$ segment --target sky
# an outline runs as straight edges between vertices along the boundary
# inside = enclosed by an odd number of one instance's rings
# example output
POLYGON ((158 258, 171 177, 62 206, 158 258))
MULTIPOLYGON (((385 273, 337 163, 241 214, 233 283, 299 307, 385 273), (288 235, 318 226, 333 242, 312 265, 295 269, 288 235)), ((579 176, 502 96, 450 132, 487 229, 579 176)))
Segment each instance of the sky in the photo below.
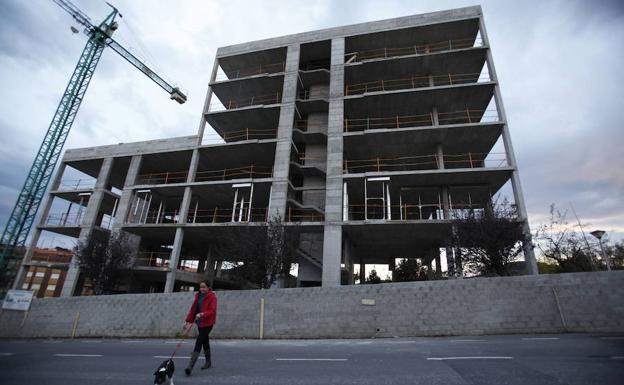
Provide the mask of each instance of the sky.
MULTIPOLYGON (((546 222, 551 202, 566 210, 572 204, 589 231, 599 228, 607 231, 612 240, 624 239, 624 131, 622 115, 624 110, 624 6, 616 1, 497 1, 481 2, 506 111, 532 229, 546 222)), ((182 1, 112 0, 123 16, 114 38, 140 56, 160 74, 176 84, 189 96, 184 106, 171 101, 163 90, 111 50, 105 50, 66 143, 66 149, 196 134, 210 74, 217 47, 319 29, 480 4, 461 0, 410 1, 331 0, 279 1, 192 0, 182 1)), ((72 17, 50 0, 0 0, 0 134, 0 227, 4 227, 35 154, 87 39, 85 34, 71 34, 72 17)), ((109 7, 101 0, 74 0, 75 4, 97 23, 109 13, 109 7)), ((60 237, 49 239, 39 246, 69 246, 60 237)))

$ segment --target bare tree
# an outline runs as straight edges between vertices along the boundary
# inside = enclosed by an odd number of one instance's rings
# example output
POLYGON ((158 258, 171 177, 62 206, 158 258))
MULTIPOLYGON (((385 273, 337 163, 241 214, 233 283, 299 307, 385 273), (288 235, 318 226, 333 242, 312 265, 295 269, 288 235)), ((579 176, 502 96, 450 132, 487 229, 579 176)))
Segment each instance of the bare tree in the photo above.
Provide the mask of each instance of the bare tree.
POLYGON ((366 283, 369 284, 378 284, 382 283, 382 281, 380 277, 378 275, 376 270, 374 268, 369 274, 369 275, 366 279, 366 283))
POLYGON ((95 295, 110 294, 123 277, 130 269, 130 263, 133 252, 133 248, 130 241, 128 234, 124 232, 114 232, 110 233, 98 230, 94 230, 86 242, 78 242, 74 249, 78 267, 85 278, 90 279, 95 295))
POLYGON ((394 270, 393 279, 396 282, 421 281, 428 279, 427 272, 427 267, 422 265, 418 259, 414 258, 404 258, 398 263, 394 270))
POLYGON ((297 242, 296 236, 286 228, 280 216, 274 216, 264 227, 248 226, 232 226, 214 250, 222 260, 237 262, 237 266, 232 269, 234 277, 242 281, 250 282, 262 288, 269 288, 280 278, 286 278, 290 271, 291 266, 295 261, 295 254, 297 242))
POLYGON ((482 210, 471 209, 464 212, 464 215, 457 215, 453 222, 453 230, 450 236, 453 246, 461 249, 461 260, 463 265, 469 272, 474 274, 503 276, 510 275, 509 267, 510 263, 516 260, 522 251, 522 241, 526 241, 522 229, 522 224, 517 218, 516 207, 505 199, 499 205, 494 202, 489 204, 482 210))
POLYGON ((551 203, 549 223, 543 225, 538 228, 535 235, 537 246, 541 252, 542 256, 551 261, 554 261, 558 268, 558 272, 569 272, 590 271, 595 270, 596 263, 595 258, 597 251, 594 246, 589 244, 576 229, 579 225, 570 225, 566 218, 568 211, 561 211, 556 208, 554 204, 551 203))

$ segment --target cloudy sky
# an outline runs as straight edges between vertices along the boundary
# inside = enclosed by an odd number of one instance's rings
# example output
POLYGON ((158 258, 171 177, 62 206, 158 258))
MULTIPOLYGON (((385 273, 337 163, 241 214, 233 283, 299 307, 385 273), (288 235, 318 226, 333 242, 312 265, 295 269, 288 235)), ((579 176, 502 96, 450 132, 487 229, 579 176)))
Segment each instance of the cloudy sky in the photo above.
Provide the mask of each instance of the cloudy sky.
MULTIPOLYGON (((552 202, 565 209, 572 203, 583 221, 610 232, 612 238, 624 238, 624 125, 624 96, 624 7, 616 1, 496 1, 481 2, 507 112, 531 222, 534 228, 546 219, 552 202)), ((216 49, 221 46, 317 29, 473 5, 475 1, 447 0, 423 1, 322 0, 259 1, 211 0, 165 1, 113 0, 123 15, 115 37, 188 93, 188 102, 181 106, 169 100, 167 94, 112 51, 105 51, 66 144, 66 149, 195 134, 216 49)), ((0 228, 4 226, 33 158, 86 41, 86 35, 70 33, 72 18, 50 0, 0 0, 0 134, 0 228)), ((100 0, 74 0, 96 23, 108 14, 109 8, 100 0)))

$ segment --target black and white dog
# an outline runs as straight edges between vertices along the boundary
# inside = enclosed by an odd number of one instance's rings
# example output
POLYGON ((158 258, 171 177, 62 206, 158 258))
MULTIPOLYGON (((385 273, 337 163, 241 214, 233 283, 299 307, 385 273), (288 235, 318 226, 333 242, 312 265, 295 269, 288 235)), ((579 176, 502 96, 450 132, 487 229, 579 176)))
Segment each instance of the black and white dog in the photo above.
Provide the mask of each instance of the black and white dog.
POLYGON ((155 377, 154 382, 155 385, 159 385, 164 384, 167 380, 169 385, 174 385, 173 379, 173 375, 175 370, 175 366, 172 359, 169 359, 162 362, 154 373, 155 377))

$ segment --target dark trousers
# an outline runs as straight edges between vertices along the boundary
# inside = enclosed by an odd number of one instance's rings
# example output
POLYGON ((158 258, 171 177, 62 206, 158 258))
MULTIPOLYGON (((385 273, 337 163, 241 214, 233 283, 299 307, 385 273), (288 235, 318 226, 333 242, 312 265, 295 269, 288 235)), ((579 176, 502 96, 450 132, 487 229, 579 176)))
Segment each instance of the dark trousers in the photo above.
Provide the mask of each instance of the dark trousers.
POLYGON ((198 353, 201 352, 201 348, 203 347, 206 358, 210 357, 211 353, 210 350, 209 335, 213 327, 212 325, 207 327, 198 327, 199 334, 196 339, 194 351, 198 353))

